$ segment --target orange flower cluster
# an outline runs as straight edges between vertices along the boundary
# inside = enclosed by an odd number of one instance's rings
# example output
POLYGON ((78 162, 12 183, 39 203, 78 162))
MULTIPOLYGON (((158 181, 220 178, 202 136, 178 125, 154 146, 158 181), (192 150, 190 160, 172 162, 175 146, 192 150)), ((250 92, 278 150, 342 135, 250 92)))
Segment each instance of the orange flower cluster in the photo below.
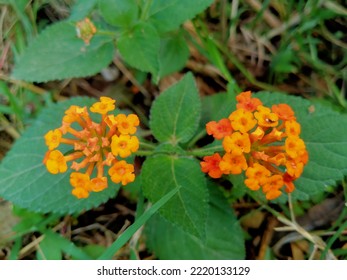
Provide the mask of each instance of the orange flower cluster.
POLYGON ((76 29, 77 37, 81 39, 85 42, 86 45, 89 45, 91 40, 97 31, 96 27, 95 26, 90 20, 89 18, 86 18, 76 23, 76 29))
POLYGON ((282 193, 282 187, 288 193, 292 192, 295 188, 293 181, 300 177, 308 160, 308 155, 304 141, 300 138, 301 126, 297 121, 292 108, 286 104, 273 105, 271 109, 263 105, 261 101, 257 98, 253 98, 251 92, 247 91, 240 94, 236 97, 237 101, 237 109, 229 115, 230 116, 217 122, 213 121, 206 124, 207 133, 215 138, 222 141, 223 148, 225 153, 221 156, 218 152, 211 156, 205 156, 200 164, 203 172, 208 173, 211 178, 219 178, 224 174, 240 174, 245 171, 246 178, 244 182, 247 187, 252 190, 258 190, 261 188, 265 194, 267 199, 271 200, 279 197, 282 193))
POLYGON ((72 106, 66 111, 62 121, 61 127, 50 131, 44 136, 48 150, 44 158, 43 162, 50 173, 55 174, 66 172, 68 168, 67 163, 72 160, 71 169, 75 171, 70 174, 70 183, 73 187, 72 194, 78 198, 87 198, 90 192, 99 192, 108 187, 108 180, 104 173, 105 166, 110 166, 108 173, 112 181, 124 185, 134 181, 135 177, 134 172, 134 166, 122 160, 138 150, 139 146, 139 139, 134 135, 140 122, 136 114, 131 114, 127 116, 123 114, 113 115, 107 113, 115 109, 115 100, 107 97, 101 97, 99 102, 94 103, 90 108, 90 111, 101 115, 101 123, 93 122, 88 112, 87 107, 72 106), (57 149, 60 144, 72 145, 73 151, 65 155, 57 149), (96 169, 96 178, 91 178, 94 169, 96 169), (72 137, 66 138, 62 136, 69 133, 72 137), (81 127, 79 130, 73 127, 81 127), (79 172, 82 168, 85 172, 79 172))

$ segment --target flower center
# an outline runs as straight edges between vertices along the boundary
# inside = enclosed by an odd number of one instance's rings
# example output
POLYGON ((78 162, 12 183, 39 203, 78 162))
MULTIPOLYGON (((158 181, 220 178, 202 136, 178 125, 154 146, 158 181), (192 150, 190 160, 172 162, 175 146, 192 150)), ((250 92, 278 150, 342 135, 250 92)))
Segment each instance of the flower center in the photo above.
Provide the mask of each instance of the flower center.
POLYGON ((129 128, 129 123, 127 122, 122 122, 121 126, 125 129, 129 128))
POLYGON ((119 176, 120 175, 124 175, 126 172, 125 168, 119 168, 118 171, 119 176))
POLYGON ((118 145, 120 148, 125 149, 127 146, 127 142, 125 141, 120 141, 118 145))

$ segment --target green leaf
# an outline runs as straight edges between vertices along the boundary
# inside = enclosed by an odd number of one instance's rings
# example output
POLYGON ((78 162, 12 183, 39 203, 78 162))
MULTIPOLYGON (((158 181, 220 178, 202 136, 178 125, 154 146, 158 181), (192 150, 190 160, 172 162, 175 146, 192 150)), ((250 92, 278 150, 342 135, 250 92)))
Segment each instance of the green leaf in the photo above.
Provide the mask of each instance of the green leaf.
POLYGON ((148 209, 139 217, 137 217, 135 222, 124 231, 105 251, 102 255, 97 258, 100 260, 112 259, 112 256, 125 245, 136 232, 164 205, 177 193, 180 187, 179 187, 172 190, 166 194, 159 200, 148 209))
POLYGON ((106 248, 105 246, 96 244, 89 244, 82 248, 84 252, 94 260, 98 258, 105 252, 106 248))
POLYGON ((217 94, 206 96, 202 99, 202 118, 201 122, 204 128, 207 122, 213 121, 217 121, 223 118, 227 118, 236 108, 236 96, 230 93, 221 93, 217 94))
POLYGON ((147 158, 142 167, 142 182, 144 195, 153 203, 161 199, 166 194, 177 187, 181 187, 177 194, 164 205, 159 211, 162 216, 172 223, 181 227, 184 231, 189 233, 202 239, 205 237, 205 230, 207 213, 208 195, 206 187, 206 180, 203 173, 201 172, 199 163, 195 159, 175 156, 177 155, 157 155, 151 158, 147 158))
POLYGON ((98 1, 99 0, 77 0, 75 4, 73 5, 69 19, 71 21, 78 21, 83 19, 88 16, 96 5, 98 1))
POLYGON ((285 103, 290 105, 295 112, 298 121, 301 125, 301 137, 305 142, 309 155, 309 160, 301 177, 294 182, 296 189, 293 194, 293 198, 307 199, 316 194, 325 190, 328 186, 336 184, 336 181, 342 180, 347 174, 347 129, 347 115, 338 113, 330 108, 319 103, 298 97, 290 96, 278 93, 268 93, 264 92, 256 95, 265 104, 269 106, 273 104, 285 103))
POLYGON ((140 22, 134 27, 130 30, 122 34, 119 38, 117 42, 117 46, 122 57, 129 65, 138 69, 145 72, 149 72, 156 76, 158 75, 159 67, 158 55, 160 50, 160 39, 158 34, 156 30, 153 25, 144 22, 140 22))
POLYGON ((48 172, 42 162, 44 156, 47 150, 44 139, 44 135, 50 130, 61 126, 61 120, 66 109, 71 105, 88 106, 95 102, 92 98, 71 98, 69 100, 55 104, 43 110, 40 114, 37 119, 15 143, 0 165, 0 196, 8 200, 21 207, 37 212, 41 212, 45 213, 50 212, 65 214, 72 213, 76 213, 93 208, 105 202, 110 198, 115 196, 119 189, 119 185, 115 185, 109 179, 109 186, 106 190, 96 193, 91 193, 89 198, 80 200, 71 195, 72 188, 69 182, 70 171, 62 174, 53 175, 48 172))
POLYGON ((199 124, 201 108, 201 103, 197 89, 192 74, 189 73, 177 83, 166 90, 154 101, 151 109, 150 124, 153 134, 158 141, 163 142, 168 141, 174 144, 187 142, 195 133, 199 124))
POLYGON ((206 239, 204 240, 184 231, 168 222, 164 219, 157 215, 152 218, 146 226, 146 238, 148 247, 154 251, 155 255, 161 259, 169 259, 173 260, 180 259, 200 259, 213 260, 218 259, 222 260, 233 259, 245 259, 245 248, 243 234, 242 230, 234 213, 221 193, 215 185, 210 185, 209 190, 210 198, 208 214, 206 226, 206 239))
POLYGON ((48 229, 44 231, 44 239, 40 244, 46 239, 48 239, 44 245, 45 252, 42 252, 47 254, 39 257, 43 257, 43 259, 58 259, 58 251, 64 252, 66 254, 70 256, 74 259, 85 260, 91 260, 91 257, 87 254, 80 248, 75 245, 72 241, 66 239, 62 236, 48 229))
POLYGON ((170 31, 175 29, 179 27, 183 23, 187 20, 194 18, 196 15, 204 10, 213 3, 213 0, 198 0, 192 1, 170 0, 153 0, 149 10, 149 19, 158 29, 162 33, 170 31))
POLYGON ((32 42, 19 59, 15 66, 12 76, 15 79, 19 79, 32 82, 44 82, 50 80, 56 80, 77 77, 83 77, 95 74, 104 68, 112 61, 114 48, 110 36, 100 35, 95 35, 91 40, 89 45, 86 45, 83 40, 77 37, 74 24, 69 22, 59 22, 48 27, 32 42))
POLYGON ((186 41, 182 33, 183 32, 179 32, 163 39, 162 39, 161 43, 161 47, 159 55, 160 70, 159 72, 160 78, 170 74, 180 70, 184 67, 189 56, 189 49, 186 41))
POLYGON ((133 25, 136 21, 138 19, 139 9, 138 5, 136 0, 99 0, 99 8, 101 16, 105 19, 105 21, 112 25, 125 27, 129 27, 133 25))
POLYGON ((184 156, 187 154, 186 151, 179 146, 171 144, 172 143, 161 143, 163 144, 159 144, 155 149, 154 153, 157 154, 161 153, 164 154, 169 154, 173 155, 184 156))
POLYGON ((246 193, 248 191, 252 191, 245 187, 244 181, 245 179, 245 174, 241 174, 237 176, 229 175, 228 178, 231 183, 232 183, 232 187, 230 191, 230 196, 229 201, 235 201, 242 198, 246 193))
POLYGON ((274 72, 283 73, 296 73, 298 70, 294 63, 297 62, 298 58, 294 51, 289 48, 286 49, 279 52, 274 56, 270 66, 274 72))
POLYGON ((42 260, 61 260, 62 258, 62 251, 59 242, 60 241, 57 237, 55 233, 51 231, 47 231, 45 235, 44 234, 44 238, 40 243, 38 247, 37 254, 37 259, 42 260))

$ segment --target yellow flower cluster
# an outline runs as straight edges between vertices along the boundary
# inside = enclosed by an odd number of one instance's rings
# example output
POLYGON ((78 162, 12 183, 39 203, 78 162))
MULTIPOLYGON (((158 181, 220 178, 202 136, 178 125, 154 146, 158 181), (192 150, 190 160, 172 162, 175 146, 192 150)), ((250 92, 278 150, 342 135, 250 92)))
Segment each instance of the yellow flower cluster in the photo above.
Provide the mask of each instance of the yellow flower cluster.
POLYGON ((99 102, 94 103, 90 108, 90 111, 101 115, 101 122, 97 123, 92 120, 86 107, 72 106, 66 111, 62 121, 61 127, 47 132, 44 137, 48 150, 43 161, 48 171, 53 174, 63 173, 68 170, 67 162, 72 161, 70 168, 75 171, 70 174, 70 183, 73 187, 72 194, 78 198, 87 198, 90 192, 99 192, 108 187, 108 180, 104 173, 105 166, 110 166, 108 173, 112 181, 124 185, 134 181, 135 177, 133 165, 122 160, 138 150, 139 146, 139 141, 135 135, 139 121, 137 115, 131 114, 127 116, 123 114, 113 115, 108 113, 115 109, 115 100, 107 97, 101 97, 99 102), (57 149, 60 144, 72 145, 73 151, 65 155, 57 149), (96 178, 91 178, 94 169, 96 169, 96 178), (80 130, 76 129, 71 126, 76 123, 80 130), (65 138, 65 134, 70 134, 70 137, 65 138), (84 169, 84 173, 79 171, 84 169))
POLYGON ((219 178, 224 174, 239 174, 245 171, 246 178, 245 185, 252 190, 257 190, 261 188, 269 200, 279 197, 282 193, 282 187, 285 186, 285 191, 289 193, 295 189, 293 181, 300 177, 303 171, 304 166, 308 160, 308 155, 304 141, 300 138, 301 126, 297 121, 293 111, 289 105, 285 104, 274 105, 271 109, 264 106, 258 98, 252 98, 251 91, 241 93, 237 97, 237 107, 236 111, 232 112, 227 119, 223 119, 218 122, 213 121, 208 123, 206 126, 207 133, 217 139, 222 139, 222 143, 225 153, 221 156, 218 152, 211 156, 205 156, 201 164, 202 171, 209 174, 213 178, 219 178))

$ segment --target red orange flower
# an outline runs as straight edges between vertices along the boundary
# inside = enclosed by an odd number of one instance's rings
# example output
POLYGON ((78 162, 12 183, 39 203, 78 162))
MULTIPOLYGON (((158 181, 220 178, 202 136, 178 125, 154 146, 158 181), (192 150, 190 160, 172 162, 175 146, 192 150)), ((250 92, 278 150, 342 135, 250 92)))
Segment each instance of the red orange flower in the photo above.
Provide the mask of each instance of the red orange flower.
POLYGON ((229 119, 222 119, 218 122, 212 121, 206 124, 206 130, 208 135, 213 135, 214 138, 219 140, 226 136, 231 134, 232 132, 232 127, 229 119))
POLYGON ((278 118, 284 121, 287 121, 296 120, 296 118, 294 112, 290 106, 286 104, 279 104, 277 105, 273 105, 272 108, 272 112, 276 114, 277 114, 278 118))
POLYGON ((206 156, 204 157, 202 162, 200 162, 201 168, 203 172, 208 173, 209 176, 213 178, 219 178, 221 177, 223 173, 220 168, 219 165, 219 164, 221 160, 221 156, 217 153, 213 154, 215 155, 210 156, 206 156))
POLYGON ((209 175, 213 178, 219 178, 224 174, 240 174, 245 171, 246 178, 244 182, 249 189, 255 191, 261 189, 265 195, 267 199, 271 200, 279 197, 282 193, 283 186, 285 192, 289 193, 294 191, 295 187, 293 181, 300 177, 304 168, 308 161, 308 155, 304 141, 300 138, 301 128, 295 117, 294 112, 288 104, 280 104, 272 106, 272 109, 262 105, 260 100, 252 97, 250 92, 244 92, 237 96, 237 109, 229 115, 229 119, 232 129, 226 133, 219 134, 217 129, 219 122, 209 122, 206 126, 208 134, 212 135, 217 139, 222 141, 222 145, 225 152, 223 156, 217 153, 212 156, 206 156, 201 164, 201 170, 209 175))
POLYGON ((262 105, 262 103, 260 99, 256 98, 252 98, 252 94, 251 91, 247 91, 239 94, 236 98, 237 102, 238 102, 236 106, 237 106, 237 109, 241 108, 247 111, 252 112, 256 110, 258 106, 262 105))

